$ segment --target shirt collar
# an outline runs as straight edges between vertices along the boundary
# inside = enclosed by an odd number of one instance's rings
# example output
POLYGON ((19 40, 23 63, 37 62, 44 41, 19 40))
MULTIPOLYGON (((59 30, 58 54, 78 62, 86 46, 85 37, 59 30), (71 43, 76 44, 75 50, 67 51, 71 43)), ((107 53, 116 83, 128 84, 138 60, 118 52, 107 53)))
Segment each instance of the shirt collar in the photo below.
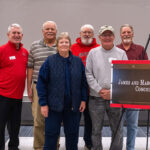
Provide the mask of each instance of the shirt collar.
MULTIPOLYGON (((9 41, 8 40, 8 44, 16 50, 18 51, 15 44, 9 41)), ((23 45, 24 44, 20 43, 20 46, 19 51, 23 45)))
MULTIPOLYGON (((43 38, 41 41, 40 39, 40 44, 44 46, 45 47, 49 47, 44 40, 43 38)), ((52 47, 56 47, 56 41, 52 46, 52 47)))

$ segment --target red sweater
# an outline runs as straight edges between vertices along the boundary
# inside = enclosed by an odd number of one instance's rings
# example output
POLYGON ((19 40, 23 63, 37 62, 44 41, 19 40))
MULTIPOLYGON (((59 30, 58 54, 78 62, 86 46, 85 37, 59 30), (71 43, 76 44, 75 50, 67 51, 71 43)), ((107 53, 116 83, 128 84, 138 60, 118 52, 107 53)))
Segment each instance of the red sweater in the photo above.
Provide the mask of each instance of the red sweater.
POLYGON ((22 43, 18 52, 14 44, 10 42, 9 42, 4 45, 0 47, 0 95, 8 98, 21 99, 22 99, 25 86, 26 73, 26 69, 28 56, 28 51, 24 48, 23 47, 22 43))
POLYGON ((83 60, 81 61, 85 64, 83 65, 86 65, 86 58, 90 50, 93 48, 100 46, 100 45, 96 43, 96 39, 94 38, 92 43, 89 45, 85 45, 81 43, 81 39, 79 38, 77 38, 76 41, 78 43, 76 43, 71 46, 71 50, 73 55, 78 56, 83 60))

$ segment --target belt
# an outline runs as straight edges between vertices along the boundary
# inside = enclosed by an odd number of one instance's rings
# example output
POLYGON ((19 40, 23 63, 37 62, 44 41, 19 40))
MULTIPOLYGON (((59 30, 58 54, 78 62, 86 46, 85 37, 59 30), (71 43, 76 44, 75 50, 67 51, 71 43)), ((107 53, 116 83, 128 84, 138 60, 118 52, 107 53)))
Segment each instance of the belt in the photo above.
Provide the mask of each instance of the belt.
POLYGON ((89 96, 93 99, 100 99, 101 98, 102 100, 102 97, 101 97, 89 96))
POLYGON ((34 84, 37 84, 37 81, 34 81, 34 84))

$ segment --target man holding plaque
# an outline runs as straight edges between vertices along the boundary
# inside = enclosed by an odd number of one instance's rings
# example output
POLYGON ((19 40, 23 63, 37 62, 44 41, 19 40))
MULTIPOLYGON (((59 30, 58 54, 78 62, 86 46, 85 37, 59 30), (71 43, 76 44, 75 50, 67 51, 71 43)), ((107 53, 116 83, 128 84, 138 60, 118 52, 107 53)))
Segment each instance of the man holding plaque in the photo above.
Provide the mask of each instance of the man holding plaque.
POLYGON ((87 57, 86 64, 86 75, 90 90, 89 105, 89 110, 92 122, 92 150, 103 150, 101 138, 102 140, 101 133, 102 129, 104 120, 104 116, 106 112, 107 113, 112 133, 112 141, 111 145, 110 150, 122 150, 122 139, 123 139, 121 127, 117 128, 121 114, 121 109, 119 108, 111 108, 110 105, 110 94, 111 72, 111 61, 114 60, 127 60, 127 57, 125 52, 119 48, 117 48, 114 44, 115 35, 114 34, 114 30, 112 26, 105 25, 100 28, 99 33, 99 39, 101 43, 101 46, 95 48, 90 51, 87 57))

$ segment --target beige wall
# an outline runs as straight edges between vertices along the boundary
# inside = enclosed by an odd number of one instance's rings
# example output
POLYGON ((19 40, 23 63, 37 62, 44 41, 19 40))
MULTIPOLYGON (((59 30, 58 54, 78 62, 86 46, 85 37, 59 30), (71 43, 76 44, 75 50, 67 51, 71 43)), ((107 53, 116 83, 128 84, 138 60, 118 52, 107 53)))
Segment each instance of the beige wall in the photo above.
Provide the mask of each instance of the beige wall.
POLYGON ((17 22, 23 26, 24 32, 24 37, 23 42, 28 49, 33 41, 41 38, 41 26, 44 21, 49 20, 54 20, 58 24, 58 28, 59 32, 65 31, 69 32, 72 38, 72 42, 75 42, 75 39, 78 35, 81 25, 88 23, 92 24, 95 28, 96 37, 99 27, 102 25, 107 24, 111 25, 115 28, 116 32, 116 43, 120 42, 119 37, 119 29, 121 25, 125 23, 129 23, 134 26, 135 32, 135 39, 134 37, 135 42, 140 44, 145 45, 150 31, 150 21, 149 17, 150 11, 150 0, 125 0, 127 1, 119 0, 0 0, 0 20, 1 24, 0 37, 0 45, 6 42, 7 40, 6 34, 8 25, 12 23, 17 22))
MULTIPOLYGON (((74 43, 76 38, 79 34, 79 30, 82 25, 88 23, 93 25, 95 29, 95 34, 97 38, 98 31, 99 27, 105 24, 111 25, 115 28, 116 34, 116 43, 120 43, 119 33, 119 29, 122 24, 128 23, 134 26, 135 34, 134 41, 145 46, 148 36, 150 32, 150 21, 149 17, 150 13, 150 0, 0 0, 0 44, 1 45, 7 42, 7 38, 6 34, 8 25, 15 22, 20 23, 24 30, 24 37, 23 39, 24 47, 28 49, 33 41, 42 38, 41 31, 41 27, 43 23, 47 20, 53 20, 57 22, 59 32, 65 31, 69 32, 72 39, 72 43, 74 43)), ((149 46, 148 54, 150 58, 150 46, 149 46)))

